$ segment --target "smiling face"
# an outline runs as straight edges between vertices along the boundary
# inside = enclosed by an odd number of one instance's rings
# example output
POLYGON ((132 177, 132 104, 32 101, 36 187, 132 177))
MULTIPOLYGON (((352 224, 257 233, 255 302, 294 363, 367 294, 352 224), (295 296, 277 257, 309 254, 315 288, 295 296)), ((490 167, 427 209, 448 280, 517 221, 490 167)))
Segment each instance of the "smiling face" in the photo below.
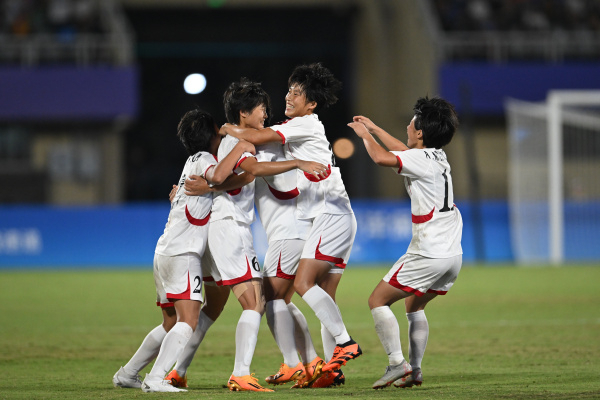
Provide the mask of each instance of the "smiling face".
POLYGON ((415 127, 415 122, 416 116, 412 118, 412 119, 407 127, 407 135, 408 137, 406 145, 410 148, 424 148, 422 137, 422 130, 417 130, 415 127))
POLYGON ((286 105, 285 110, 285 114, 288 118, 292 118, 312 114, 316 106, 316 102, 308 102, 305 94, 301 86, 295 85, 289 88, 288 92, 285 97, 286 105))
POLYGON ((250 113, 242 112, 240 114, 240 127, 247 128, 261 129, 264 128, 264 123, 268 116, 265 105, 261 104, 253 109, 250 113))

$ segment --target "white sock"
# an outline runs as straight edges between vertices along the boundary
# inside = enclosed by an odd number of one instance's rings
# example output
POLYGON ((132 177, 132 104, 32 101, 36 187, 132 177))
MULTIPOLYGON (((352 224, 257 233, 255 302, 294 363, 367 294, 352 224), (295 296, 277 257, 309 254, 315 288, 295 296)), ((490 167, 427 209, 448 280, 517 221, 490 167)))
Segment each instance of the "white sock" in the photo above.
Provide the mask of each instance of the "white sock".
POLYGON ((294 304, 290 302, 287 306, 293 318, 295 326, 294 334, 295 338, 296 347, 304 364, 308 364, 318 356, 315 349, 306 319, 302 312, 294 304))
POLYGON ((291 367, 295 367, 300 361, 298 357, 298 353, 296 349, 294 331, 295 328, 292 316, 283 298, 266 302, 266 316, 268 325, 275 340, 284 358, 284 363, 291 367))
POLYGON ((383 306, 381 307, 377 307, 371 310, 372 315, 375 323, 375 328, 378 336, 388 356, 390 366, 391 365, 396 365, 401 363, 404 359, 401 346, 399 327, 397 320, 394 314, 388 306, 383 306))
POLYGON ((178 358, 175 368, 180 377, 184 377, 197 351, 199 346, 203 340, 207 331, 212 325, 215 322, 204 313, 200 311, 197 327, 178 358))
POLYGON ((408 328, 409 348, 409 360, 413 369, 420 369, 422 360, 424 355, 427 343, 429 331, 428 322, 424 310, 422 310, 415 312, 406 314, 409 326, 408 328))
POLYGON ((304 293, 302 297, 313 310, 320 321, 334 337, 337 344, 343 344, 350 340, 350 337, 343 322, 340 311, 333 299, 321 288, 317 284, 304 293))
POLYGON ((136 352, 129 361, 123 368, 128 375, 135 376, 154 359, 156 358, 159 353, 162 342, 167 333, 161 324, 149 332, 136 352))
POLYGON ((329 362, 333 355, 336 345, 335 339, 323 324, 321 324, 321 334, 324 352, 324 361, 329 362))
POLYGON ((250 375, 250 366, 256 345, 261 318, 261 314, 253 310, 244 310, 241 315, 236 328, 236 344, 235 361, 233 375, 238 377, 248 375, 250 375))
POLYGON ((175 362, 192 335, 193 329, 187 323, 181 322, 177 322, 172 329, 168 332, 163 341, 160 350, 153 367, 148 375, 153 380, 159 379, 162 380, 169 371, 175 362))

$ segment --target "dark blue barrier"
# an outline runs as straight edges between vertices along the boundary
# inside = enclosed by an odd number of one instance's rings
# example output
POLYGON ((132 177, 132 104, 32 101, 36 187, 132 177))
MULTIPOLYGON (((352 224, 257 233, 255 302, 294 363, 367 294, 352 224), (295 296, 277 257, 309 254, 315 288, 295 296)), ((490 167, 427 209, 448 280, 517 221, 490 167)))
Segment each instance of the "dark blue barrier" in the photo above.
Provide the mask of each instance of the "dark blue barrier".
POLYGON ((105 66, 82 67, 70 66, 49 66, 33 68, 11 67, 0 67, 0 120, 76 120, 111 120, 118 117, 135 117, 138 110, 138 71, 136 66, 117 67, 105 66))
MULTIPOLYGON (((164 203, 147 203, 118 206, 84 207, 15 206, 0 206, 0 268, 23 267, 71 267, 90 266, 127 267, 151 265, 156 241, 163 232, 170 206, 164 203)), ((411 237, 411 220, 409 201, 352 200, 357 220, 358 230, 350 261, 357 264, 370 263, 391 264, 405 252, 411 237)), ((481 207, 483 222, 484 262, 511 262, 513 258, 510 246, 507 206, 505 202, 485 202, 481 207)), ((459 202, 458 206, 463 216, 464 224, 463 241, 464 259, 466 263, 478 261, 475 255, 475 232, 473 228, 471 206, 459 202)), ((256 250, 261 259, 266 251, 266 240, 259 223, 254 226, 256 250)))
POLYGON ((545 101, 548 90, 557 89, 600 89, 600 62, 551 64, 545 63, 513 63, 501 64, 469 62, 444 63, 439 69, 440 94, 455 105, 460 113, 468 110, 477 115, 504 115, 504 103, 507 97, 515 98, 528 101, 545 101))

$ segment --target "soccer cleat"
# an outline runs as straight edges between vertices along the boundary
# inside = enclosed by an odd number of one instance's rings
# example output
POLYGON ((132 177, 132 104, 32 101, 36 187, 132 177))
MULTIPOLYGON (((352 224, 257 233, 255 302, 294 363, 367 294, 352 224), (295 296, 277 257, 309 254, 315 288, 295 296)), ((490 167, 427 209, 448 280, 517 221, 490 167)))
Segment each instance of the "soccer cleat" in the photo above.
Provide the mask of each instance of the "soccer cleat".
POLYGON ((341 369, 333 371, 327 371, 322 375, 312 384, 311 388, 323 388, 334 387, 339 386, 345 384, 345 377, 341 369))
POLYGON ((399 379, 394 382, 394 386, 400 388, 410 388, 413 386, 421 386, 422 382, 423 382, 422 373, 420 368, 419 368, 412 371, 412 373, 404 377, 399 379))
POLYGON ((169 381, 161 379, 155 380, 150 379, 147 374, 146 377, 142 383, 141 387, 143 392, 187 392, 187 390, 175 387, 171 385, 169 381))
POLYGON ((277 385, 283 384, 287 383, 291 381, 295 381, 299 380, 304 373, 304 366, 300 361, 294 368, 290 368, 286 363, 282 363, 280 368, 277 373, 266 378, 265 380, 268 384, 277 385))
POLYGON ((165 378, 166 381, 169 381, 172 386, 182 388, 188 388, 187 380, 187 376, 181 377, 179 375, 175 369, 173 369, 165 378))
POLYGON ((314 382, 322 375, 322 368, 325 362, 319 357, 317 357, 308 364, 304 364, 305 372, 297 381, 295 385, 291 388, 306 388, 311 387, 314 382))
POLYGON ((404 360, 400 364, 394 365, 388 365, 385 372, 383 376, 372 385, 373 389, 377 389, 384 388, 397 381, 411 374, 412 369, 409 363, 404 360))
POLYGON ((336 370, 340 368, 347 363, 348 360, 354 359, 362 355, 362 351, 360 347, 354 340, 350 339, 349 341, 341 345, 336 346, 333 355, 332 359, 323 367, 323 371, 331 371, 336 370))
POLYGON ((237 377, 232 375, 229 380, 227 386, 231 391, 245 391, 268 392, 274 392, 273 390, 263 387, 258 383, 258 379, 253 375, 246 375, 241 377, 237 377))
POLYGON ((142 384, 141 376, 136 374, 135 376, 131 376, 126 373, 122 366, 115 374, 112 380, 114 387, 129 388, 141 388, 142 384))

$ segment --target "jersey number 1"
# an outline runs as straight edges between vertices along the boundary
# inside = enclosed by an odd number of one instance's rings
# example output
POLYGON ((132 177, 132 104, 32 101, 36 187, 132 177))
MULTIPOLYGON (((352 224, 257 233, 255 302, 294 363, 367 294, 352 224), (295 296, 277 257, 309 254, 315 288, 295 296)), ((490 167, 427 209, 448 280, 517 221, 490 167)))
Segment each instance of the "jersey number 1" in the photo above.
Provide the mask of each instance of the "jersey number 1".
POLYGON ((449 190, 448 177, 446 173, 446 169, 442 174, 444 178, 445 182, 444 204, 443 208, 438 211, 443 212, 451 211, 455 208, 453 207, 449 208, 448 203, 448 194, 449 190))

